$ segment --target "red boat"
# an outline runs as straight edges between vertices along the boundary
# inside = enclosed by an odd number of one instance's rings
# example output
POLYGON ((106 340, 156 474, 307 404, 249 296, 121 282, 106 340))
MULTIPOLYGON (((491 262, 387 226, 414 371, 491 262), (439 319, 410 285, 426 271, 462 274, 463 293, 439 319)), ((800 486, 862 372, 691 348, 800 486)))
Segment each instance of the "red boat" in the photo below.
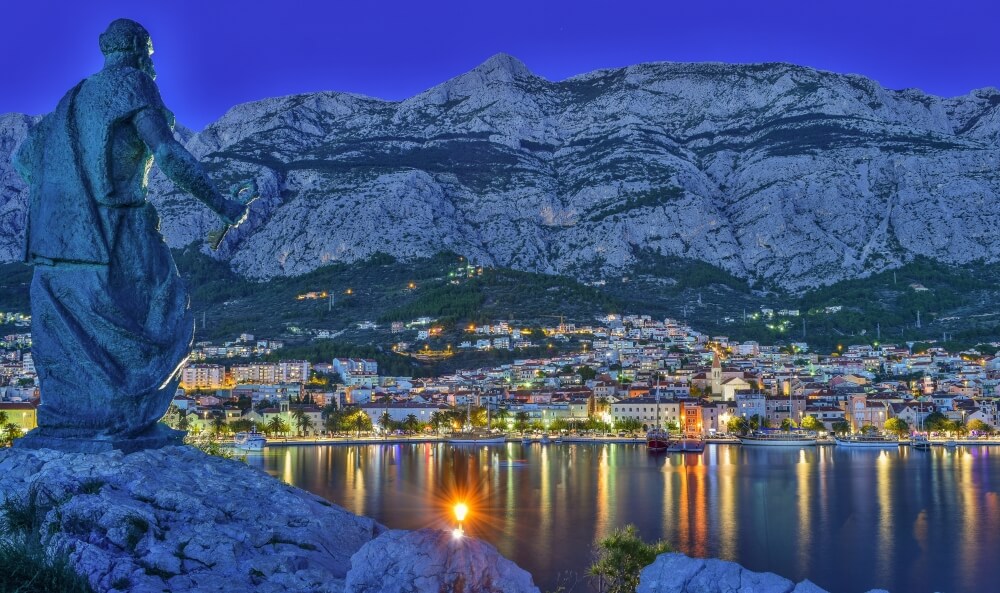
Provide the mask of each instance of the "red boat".
POLYGON ((666 451, 669 445, 669 436, 667 432, 658 428, 654 428, 647 432, 646 441, 648 451, 652 453, 666 451))

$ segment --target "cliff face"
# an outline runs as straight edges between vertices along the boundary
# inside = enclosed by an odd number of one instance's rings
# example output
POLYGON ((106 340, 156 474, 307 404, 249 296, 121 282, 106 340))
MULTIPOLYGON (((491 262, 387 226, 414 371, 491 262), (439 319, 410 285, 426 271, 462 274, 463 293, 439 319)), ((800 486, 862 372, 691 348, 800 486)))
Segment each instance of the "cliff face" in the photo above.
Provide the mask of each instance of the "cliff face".
MULTIPOLYGON (((255 175, 263 193, 246 225, 227 239, 217 255, 253 279, 300 274, 329 262, 360 260, 380 251, 403 259, 449 249, 484 264, 585 277, 626 273, 640 248, 708 262, 749 280, 800 290, 897 266, 920 254, 947 263, 1000 260, 1000 242, 993 238, 1000 216, 1000 92, 989 88, 948 100, 913 90, 892 91, 860 76, 834 74, 785 64, 744 65, 655 63, 590 73, 558 82, 544 81, 511 56, 497 55, 471 71, 405 101, 391 102, 342 93, 319 93, 270 99, 238 106, 186 142, 224 184, 255 175)), ((13 114, 0 117, 0 259, 11 260, 23 229, 24 187, 10 170, 8 155, 32 120, 13 114)), ((150 192, 163 217, 163 230, 174 247, 202 238, 215 225, 211 215, 154 173, 150 192)))

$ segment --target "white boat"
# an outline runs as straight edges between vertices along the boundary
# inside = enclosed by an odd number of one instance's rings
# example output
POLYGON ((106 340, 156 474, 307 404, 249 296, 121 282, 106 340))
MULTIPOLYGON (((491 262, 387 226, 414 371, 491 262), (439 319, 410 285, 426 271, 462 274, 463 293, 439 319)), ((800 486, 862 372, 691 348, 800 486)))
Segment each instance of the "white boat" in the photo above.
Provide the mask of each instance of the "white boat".
POLYGON ((929 441, 926 436, 920 435, 916 435, 911 438, 910 445, 915 450, 929 450, 931 446, 929 441))
POLYGON ((522 444, 531 444, 532 442, 532 438, 528 436, 524 436, 521 440, 522 444))
POLYGON ((859 448, 894 448, 899 446, 899 439, 888 435, 878 434, 865 435, 863 434, 856 434, 844 437, 836 435, 835 439, 837 446, 859 448))
POLYGON ((947 448, 953 448, 957 446, 957 442, 953 439, 949 439, 945 441, 944 446, 947 448))
POLYGON ((234 437, 234 445, 237 449, 249 451, 262 451, 266 444, 266 437, 254 429, 248 432, 239 432, 234 437))
POLYGON ((739 437, 741 444, 747 446, 763 446, 778 447, 782 446, 786 447, 795 446, 815 446, 817 443, 817 438, 814 434, 798 432, 755 432, 739 437))
POLYGON ((473 430, 471 431, 455 432, 448 436, 447 442, 453 444, 500 444, 506 442, 506 436, 502 434, 498 434, 480 430, 473 430))
POLYGON ((542 444, 549 444, 550 442, 550 438, 548 434, 543 434, 540 440, 541 445, 542 444))

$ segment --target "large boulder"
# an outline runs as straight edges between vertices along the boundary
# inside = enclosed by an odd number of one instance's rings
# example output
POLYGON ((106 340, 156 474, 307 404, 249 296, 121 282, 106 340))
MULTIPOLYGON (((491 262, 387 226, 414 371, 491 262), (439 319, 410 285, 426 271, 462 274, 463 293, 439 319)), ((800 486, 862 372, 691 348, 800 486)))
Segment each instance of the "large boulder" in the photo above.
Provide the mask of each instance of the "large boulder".
MULTIPOLYGON (((829 593, 809 580, 796 583, 772 573, 751 571, 736 563, 717 559, 692 558, 680 553, 666 553, 658 556, 654 562, 642 571, 637 593, 829 593)), ((881 589, 868 591, 868 593, 889 593, 881 589)))
POLYGON ((48 552, 67 555, 72 566, 99 592, 227 591, 340 593, 354 553, 386 529, 373 520, 353 514, 318 497, 285 484, 241 462, 209 456, 193 448, 182 446, 132 453, 71 454, 47 450, 0 450, 0 497, 24 501, 34 498, 38 521, 33 530, 48 552))
POLYGON ((807 580, 798 584, 772 573, 760 573, 747 570, 737 563, 714 559, 691 558, 679 553, 668 553, 658 556, 654 562, 642 571, 637 593, 826 593, 826 591, 807 580))
POLYGON ((530 574, 500 555, 496 548, 485 542, 464 536, 456 537, 452 532, 426 529, 417 531, 388 531, 363 546, 351 559, 352 567, 346 578, 346 592, 351 593, 538 593, 530 574))

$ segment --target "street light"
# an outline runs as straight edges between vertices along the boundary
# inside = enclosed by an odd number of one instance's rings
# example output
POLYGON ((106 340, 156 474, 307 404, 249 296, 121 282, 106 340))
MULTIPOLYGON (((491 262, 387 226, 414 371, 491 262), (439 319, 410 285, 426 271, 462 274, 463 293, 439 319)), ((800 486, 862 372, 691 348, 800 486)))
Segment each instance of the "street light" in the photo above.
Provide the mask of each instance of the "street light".
POLYGON ((453 507, 453 511, 458 522, 458 527, 452 532, 454 539, 461 539, 464 535, 464 530, 462 525, 468 513, 468 508, 467 504, 463 502, 459 502, 453 507))

